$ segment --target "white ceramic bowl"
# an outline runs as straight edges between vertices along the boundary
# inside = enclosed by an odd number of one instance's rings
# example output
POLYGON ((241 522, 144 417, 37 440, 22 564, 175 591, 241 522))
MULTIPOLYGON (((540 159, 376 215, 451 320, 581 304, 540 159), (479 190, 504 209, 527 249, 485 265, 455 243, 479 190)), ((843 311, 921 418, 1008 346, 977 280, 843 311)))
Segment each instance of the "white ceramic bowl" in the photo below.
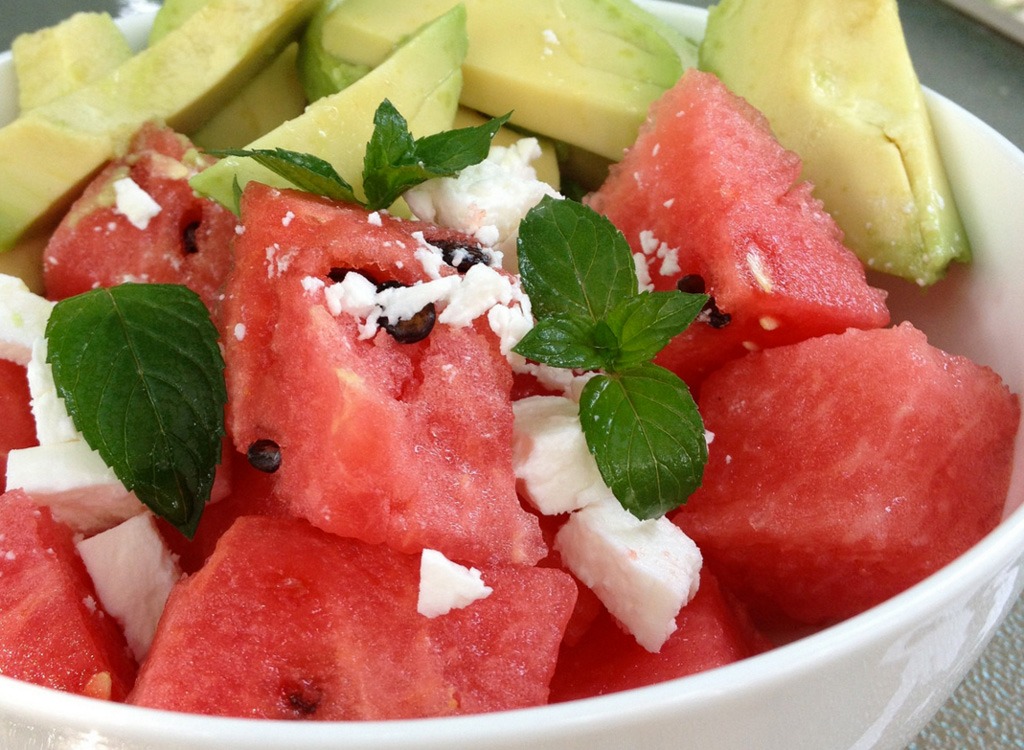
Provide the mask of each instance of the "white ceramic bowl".
MULTIPOLYGON (((567 704, 463 718, 361 723, 290 723, 213 718, 161 712, 79 698, 0 677, 0 748, 95 749, 150 748, 163 750, 256 748, 400 750, 550 750, 697 749, 701 750, 902 749, 953 692, 1020 594, 1024 583, 1024 442, 1020 434, 1007 516, 1000 526, 968 553, 925 581, 884 604, 839 625, 754 658, 694 676, 627 692, 567 704)), ((927 292, 890 282, 893 318, 913 320, 935 344, 994 367, 1018 394, 1024 387, 1024 155, 986 125, 942 97, 928 95, 938 138, 976 254, 976 261, 927 292)), ((644 4, 692 35, 701 34, 705 11, 661 1, 644 4)), ((0 57, 0 123, 13 116, 13 78, 9 57, 0 57)), ((148 23, 147 16, 127 20, 126 29, 140 39, 148 23)))

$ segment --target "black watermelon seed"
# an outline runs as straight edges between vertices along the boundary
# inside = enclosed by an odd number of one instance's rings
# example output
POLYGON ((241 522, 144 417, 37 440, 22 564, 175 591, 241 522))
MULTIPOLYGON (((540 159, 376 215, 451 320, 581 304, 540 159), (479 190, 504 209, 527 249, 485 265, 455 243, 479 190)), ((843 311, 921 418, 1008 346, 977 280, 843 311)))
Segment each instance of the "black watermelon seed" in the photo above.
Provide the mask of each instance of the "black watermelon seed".
POLYGON ((489 265, 492 257, 479 246, 453 240, 443 239, 429 242, 441 250, 443 260, 449 265, 454 267, 461 274, 465 274, 472 266, 482 263, 489 265))
POLYGON ((379 288, 379 283, 370 274, 363 270, 359 269, 343 267, 332 267, 327 274, 328 279, 334 283, 341 283, 349 273, 357 273, 365 278, 379 288))
POLYGON ((703 294, 706 290, 706 284, 704 278, 698 274, 688 274, 681 277, 676 284, 677 290, 684 293, 695 294, 703 294))
POLYGON ((282 457, 280 446, 275 441, 268 439, 258 439, 249 446, 246 453, 247 459, 252 467, 264 473, 274 473, 280 468, 282 457))
POLYGON ((182 235, 184 250, 186 254, 194 254, 199 252, 199 248, 197 243, 196 236, 198 230, 201 222, 195 221, 188 224, 184 229, 182 235))
POLYGON ((708 314, 707 322, 712 328, 721 329, 727 326, 731 321, 731 314, 721 311, 717 306, 712 296, 705 305, 704 309, 708 314))
POLYGON ((389 323, 386 317, 378 318, 378 324, 399 343, 406 344, 416 343, 426 338, 432 330, 436 322, 436 310, 433 303, 428 303, 411 318, 400 320, 393 324, 389 323))

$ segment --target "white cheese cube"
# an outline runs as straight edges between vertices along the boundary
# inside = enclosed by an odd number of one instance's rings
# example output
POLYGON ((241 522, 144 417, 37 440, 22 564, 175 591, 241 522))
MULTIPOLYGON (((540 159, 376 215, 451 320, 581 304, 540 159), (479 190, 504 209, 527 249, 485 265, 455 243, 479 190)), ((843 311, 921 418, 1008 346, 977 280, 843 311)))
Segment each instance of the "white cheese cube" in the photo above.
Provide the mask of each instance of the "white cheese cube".
POLYGON ((31 357, 27 369, 32 411, 36 425, 37 441, 42 445, 79 440, 83 439, 68 413, 64 400, 59 396, 54 381, 51 367, 47 362, 47 343, 45 337, 39 337, 33 344, 31 357))
POLYGON ((30 361, 33 342, 44 335, 47 322, 54 303, 30 291, 26 284, 18 277, 0 274, 0 357, 26 366, 30 361))
POLYGON ((520 491, 543 515, 555 515, 578 509, 607 496, 609 491, 587 446, 578 415, 578 403, 562 396, 532 396, 514 402, 513 468, 520 491))
POLYGON ((430 549, 424 549, 421 556, 420 577, 417 611, 426 617, 431 618, 446 614, 453 609, 464 608, 475 601, 485 598, 491 594, 493 589, 483 583, 480 571, 475 568, 467 568, 449 560, 441 552, 430 549))
POLYGON ((7 489, 22 488, 39 504, 50 506, 55 518, 88 535, 110 528, 144 510, 145 506, 127 490, 98 454, 83 441, 73 441, 13 450, 8 455, 6 482, 7 489))
POLYGON ((78 542, 76 546, 94 583, 98 597, 104 608, 122 626, 129 648, 140 663, 148 652, 170 590, 181 576, 181 571, 158 530, 151 513, 142 513, 108 530, 78 542))
POLYGON ((702 557, 695 544, 674 524, 665 517, 641 521, 625 510, 609 491, 607 498, 573 513, 557 534, 555 544, 566 566, 595 593, 605 606, 646 650, 656 653, 676 628, 675 619, 680 609, 697 593, 702 557))
POLYGON ((115 181, 113 185, 116 199, 115 212, 124 215, 133 226, 140 230, 146 230, 152 218, 159 214, 162 208, 149 194, 130 177, 125 177, 115 181))

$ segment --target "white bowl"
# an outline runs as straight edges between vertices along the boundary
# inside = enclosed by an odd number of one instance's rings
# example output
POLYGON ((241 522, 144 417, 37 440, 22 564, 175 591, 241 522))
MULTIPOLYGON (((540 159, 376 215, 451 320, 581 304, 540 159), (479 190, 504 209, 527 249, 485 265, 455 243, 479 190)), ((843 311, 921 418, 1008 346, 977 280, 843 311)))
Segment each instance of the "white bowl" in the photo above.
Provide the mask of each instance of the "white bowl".
MULTIPOLYGON (((462 718, 356 723, 293 723, 215 718, 161 712, 81 698, 0 677, 0 748, 115 749, 128 748, 229 750, 235 748, 418 750, 585 749, 762 750, 903 749, 952 693, 1021 593, 1024 579, 1024 438, 1019 434, 1007 516, 1001 525, 965 555, 912 589, 848 621, 762 655, 732 665, 642 689, 560 705, 462 718)), ((940 96, 928 96, 940 145, 977 258, 926 293, 907 285, 887 281, 894 320, 912 319, 937 345, 996 368, 1016 393, 1024 392, 1024 177, 1024 155, 982 122, 940 96)), ((648 2, 643 4, 693 36, 701 35, 705 11, 665 2, 648 2)), ((13 77, 9 56, 0 57, 0 123, 13 116, 13 77)), ((151 16, 128 18, 124 28, 141 40, 151 16)))

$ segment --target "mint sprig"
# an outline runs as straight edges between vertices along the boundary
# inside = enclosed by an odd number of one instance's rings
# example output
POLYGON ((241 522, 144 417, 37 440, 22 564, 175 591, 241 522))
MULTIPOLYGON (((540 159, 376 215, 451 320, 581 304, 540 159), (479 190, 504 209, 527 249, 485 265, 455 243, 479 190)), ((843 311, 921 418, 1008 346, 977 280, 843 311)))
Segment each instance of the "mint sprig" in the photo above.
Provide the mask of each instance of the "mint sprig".
POLYGON ((491 119, 481 125, 445 131, 417 139, 412 136, 405 119, 388 99, 384 99, 375 111, 373 132, 365 151, 362 178, 365 201, 359 199, 351 185, 339 175, 330 163, 313 155, 282 149, 245 149, 211 150, 213 156, 250 157, 302 190, 330 198, 359 204, 371 211, 388 208, 407 190, 432 178, 453 176, 465 168, 482 161, 487 157, 492 139, 500 128, 508 121, 509 115, 491 119))
POLYGON ((57 389, 79 431, 128 489, 134 491, 142 502, 189 537, 193 535, 212 488, 224 433, 224 409, 227 398, 223 374, 224 364, 217 341, 217 333, 200 298, 184 286, 162 284, 127 284, 115 287, 95 290, 56 303, 47 325, 48 355, 57 389))
POLYGON ((514 349, 531 360, 557 367, 601 371, 586 384, 580 400, 580 421, 590 450, 606 483, 624 508, 641 519, 657 517, 681 505, 700 484, 708 454, 702 420, 686 384, 674 374, 650 362, 661 349, 695 319, 707 301, 706 295, 677 292, 639 292, 632 252, 625 238, 606 218, 577 202, 546 197, 524 217, 519 229, 518 254, 522 285, 529 295, 538 321, 514 349))

